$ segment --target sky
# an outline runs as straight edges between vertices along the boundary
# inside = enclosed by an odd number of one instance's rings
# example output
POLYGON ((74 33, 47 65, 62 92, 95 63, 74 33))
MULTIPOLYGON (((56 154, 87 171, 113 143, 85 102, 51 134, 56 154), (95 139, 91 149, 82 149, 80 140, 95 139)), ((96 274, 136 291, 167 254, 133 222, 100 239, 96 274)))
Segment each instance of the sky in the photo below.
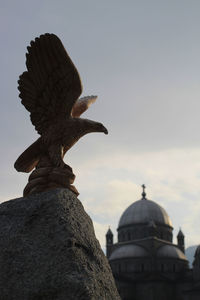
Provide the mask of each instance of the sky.
POLYGON ((16 159, 38 136, 29 119, 29 114, 21 104, 18 96, 17 83, 18 77, 25 69, 25 53, 30 41, 41 34, 48 32, 58 35, 78 70, 83 84, 83 95, 98 95, 98 99, 83 116, 103 123, 109 131, 109 135, 95 133, 85 136, 65 155, 65 162, 71 166, 76 176, 75 185, 80 193, 79 197, 94 223, 96 235, 104 249, 105 247, 105 234, 109 225, 116 237, 116 230, 120 216, 129 205, 141 198, 141 184, 147 185, 147 198, 153 200, 166 209, 174 225, 174 243, 180 226, 185 235, 186 247, 200 244, 200 142, 199 134, 200 124, 199 112, 200 108, 200 2, 196 0, 136 0, 101 0, 72 0, 36 0, 32 1, 24 0, 13 1, 9 0, 0 0, 0 32, 1 42, 0 69, 1 91, 0 126, 1 141, 0 154, 0 202, 22 196, 23 190, 27 182, 28 174, 18 173, 13 166, 16 159))

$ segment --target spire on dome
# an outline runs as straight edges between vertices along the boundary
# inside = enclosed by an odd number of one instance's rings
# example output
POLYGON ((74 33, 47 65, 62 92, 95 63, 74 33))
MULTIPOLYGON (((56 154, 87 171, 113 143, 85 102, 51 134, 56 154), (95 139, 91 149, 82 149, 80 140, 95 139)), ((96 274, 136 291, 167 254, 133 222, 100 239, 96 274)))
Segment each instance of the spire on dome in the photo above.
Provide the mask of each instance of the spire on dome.
POLYGON ((146 193, 145 192, 146 186, 144 184, 141 186, 143 190, 142 195, 142 199, 148 200, 146 198, 146 193))

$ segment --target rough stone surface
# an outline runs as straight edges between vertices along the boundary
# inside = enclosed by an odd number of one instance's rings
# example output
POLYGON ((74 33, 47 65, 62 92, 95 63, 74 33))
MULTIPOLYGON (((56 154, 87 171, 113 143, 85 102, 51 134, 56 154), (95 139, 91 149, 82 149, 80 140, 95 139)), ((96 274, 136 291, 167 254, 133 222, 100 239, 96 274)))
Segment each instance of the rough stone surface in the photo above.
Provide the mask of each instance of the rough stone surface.
POLYGON ((105 257, 95 236, 92 222, 90 218, 86 213, 81 203, 72 192, 66 189, 57 189, 39 194, 31 195, 25 198, 20 198, 4 202, 0 206, 0 299, 5 300, 44 300, 77 300, 118 300, 120 298, 116 289, 109 265, 105 257))

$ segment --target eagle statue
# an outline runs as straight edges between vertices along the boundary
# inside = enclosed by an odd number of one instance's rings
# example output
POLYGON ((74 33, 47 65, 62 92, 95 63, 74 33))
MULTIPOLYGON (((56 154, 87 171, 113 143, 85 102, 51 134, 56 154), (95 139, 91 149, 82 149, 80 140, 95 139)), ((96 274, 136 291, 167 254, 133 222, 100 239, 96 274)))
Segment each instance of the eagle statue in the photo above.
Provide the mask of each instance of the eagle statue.
POLYGON ((40 137, 19 156, 14 165, 17 171, 22 172, 29 172, 38 167, 42 157, 46 156, 53 167, 62 169, 65 165, 63 158, 66 152, 83 136, 92 132, 102 132, 108 134, 107 130, 101 123, 79 117, 86 111, 91 104, 96 100, 97 96, 91 96, 79 98, 82 92, 82 87, 80 78, 77 70, 66 51, 61 41, 56 35, 47 33, 32 41, 27 48, 28 52, 26 55, 26 64, 27 70, 20 75, 18 83, 18 88, 20 92, 19 96, 22 100, 21 102, 30 113, 30 119, 40 137))
POLYGON ((66 152, 84 135, 91 132, 99 132, 108 133, 107 129, 100 123, 86 119, 80 118, 80 115, 96 100, 96 96, 85 97, 78 99, 82 91, 81 81, 77 70, 72 62, 59 38, 53 34, 44 34, 30 43, 31 47, 27 47, 28 51, 26 55, 26 61, 27 71, 23 72, 18 81, 21 101, 25 108, 30 112, 30 116, 32 123, 41 137, 22 153, 15 163, 16 170, 20 172, 30 172, 37 164, 44 153, 48 155, 53 165, 57 167, 64 166, 63 158, 66 152))

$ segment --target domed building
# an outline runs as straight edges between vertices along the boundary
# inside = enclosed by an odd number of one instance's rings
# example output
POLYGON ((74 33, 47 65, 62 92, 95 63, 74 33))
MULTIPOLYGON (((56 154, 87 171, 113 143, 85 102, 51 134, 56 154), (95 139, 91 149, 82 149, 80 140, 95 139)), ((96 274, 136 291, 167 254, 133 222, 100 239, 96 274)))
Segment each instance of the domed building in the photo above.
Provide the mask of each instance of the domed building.
MULTIPOLYGON (((143 184, 143 189, 142 198, 129 206, 124 212, 119 220, 118 229, 118 242, 114 244, 112 231, 109 229, 106 235, 106 252, 116 283, 119 292, 121 296, 122 300, 177 300, 196 299, 192 294, 194 279, 193 270, 189 269, 188 261, 185 255, 184 234, 180 230, 177 236, 177 244, 173 244, 173 227, 170 218, 164 208, 153 201, 146 198, 145 187, 143 184)), ((196 263, 199 267, 200 272, 200 255, 196 254, 196 263)), ((200 274, 197 270, 196 274, 200 274)))

